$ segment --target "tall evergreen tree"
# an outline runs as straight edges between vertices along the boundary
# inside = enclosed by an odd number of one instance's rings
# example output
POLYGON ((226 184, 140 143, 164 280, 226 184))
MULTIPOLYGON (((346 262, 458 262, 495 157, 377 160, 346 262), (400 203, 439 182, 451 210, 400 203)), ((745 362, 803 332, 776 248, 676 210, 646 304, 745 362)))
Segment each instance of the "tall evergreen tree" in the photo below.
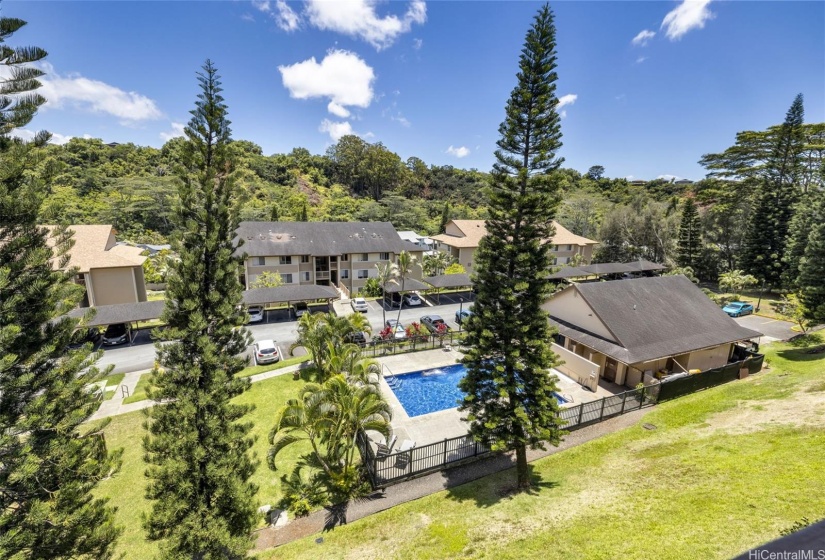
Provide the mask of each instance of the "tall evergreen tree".
POLYGON ((460 383, 466 395, 459 409, 466 413, 474 437, 490 443, 494 449, 516 451, 518 487, 523 490, 531 485, 526 453, 527 448, 543 448, 544 444, 558 445, 562 434, 555 395, 555 379, 548 371, 559 362, 550 347, 551 330, 547 315, 541 307, 551 292, 549 279, 550 247, 542 242, 554 235, 552 220, 559 203, 559 187, 551 174, 564 161, 555 155, 561 144, 560 120, 557 112, 555 30, 551 9, 546 4, 538 13, 527 35, 519 62, 518 82, 507 103, 505 119, 499 128, 500 137, 489 192, 489 217, 486 222, 487 234, 481 241, 475 257, 475 284, 477 292, 473 316, 467 322, 466 376, 460 383))
POLYGON ((682 217, 680 225, 679 236, 676 260, 680 267, 690 267, 695 270, 701 251, 702 246, 701 235, 701 221, 698 210, 692 198, 688 197, 683 204, 682 217))
POLYGON ((819 195, 815 201, 814 210, 814 218, 807 240, 803 257, 800 261, 799 267, 798 284, 801 294, 800 298, 805 308, 808 319, 820 323, 825 323, 825 195, 819 195))
POLYGON ((818 191, 811 191, 803 196, 797 204, 794 214, 789 226, 788 240, 783 261, 784 267, 782 274, 782 284, 787 290, 794 291, 799 288, 798 279, 800 272, 800 266, 804 256, 810 233, 815 224, 825 221, 825 217, 822 213, 822 206, 818 203, 823 194, 818 191))
POLYGON ((31 144, 9 137, 10 132, 29 123, 45 100, 37 91, 42 72, 28 64, 44 59, 47 52, 36 47, 10 47, 5 42, 27 22, 11 18, 0 18, 0 64, 6 68, 0 83, 0 291, 0 558, 22 559, 110 558, 120 529, 114 524, 114 508, 107 505, 107 500, 91 496, 97 483, 118 468, 120 453, 108 453, 101 431, 105 423, 83 424, 100 405, 89 386, 104 374, 93 366, 98 356, 88 346, 66 352, 79 322, 64 315, 81 301, 82 291, 73 281, 75 271, 54 269, 67 267, 72 233, 64 228, 48 229, 37 225, 37 217, 47 189, 30 176, 37 163, 36 148, 48 142, 49 133, 39 133, 31 144))
POLYGON ((308 220, 308 212, 307 203, 305 202, 304 201, 298 221, 305 222, 309 221, 308 220))
POLYGON ((230 129, 219 76, 212 62, 207 60, 198 76, 201 92, 187 127, 176 218, 182 233, 174 242, 181 259, 174 264, 168 278, 166 307, 162 318, 169 326, 167 338, 176 342, 157 346, 160 366, 154 373, 150 398, 166 403, 149 409, 144 447, 149 465, 147 497, 155 502, 145 523, 150 539, 161 540, 164 558, 228 559, 244 557, 251 543, 250 534, 256 518, 255 485, 248 481, 256 466, 248 451, 254 442, 249 434, 252 425, 241 420, 252 409, 229 401, 249 388, 249 380, 235 376, 246 364, 241 354, 249 342, 248 332, 243 328, 242 287, 239 281, 240 260, 233 241, 238 223, 238 192, 227 147, 230 142, 230 129))
POLYGON ((745 270, 773 288, 780 285, 789 227, 793 214, 794 205, 798 198, 799 192, 797 181, 802 171, 802 160, 801 156, 804 146, 802 128, 804 117, 803 99, 800 93, 795 99, 787 114, 764 169, 755 207, 749 224, 748 233, 744 241, 743 264, 745 270))
POLYGON ((446 202, 443 208, 440 221, 438 234, 442 234, 445 233, 447 224, 450 219, 450 206, 449 202, 446 202))

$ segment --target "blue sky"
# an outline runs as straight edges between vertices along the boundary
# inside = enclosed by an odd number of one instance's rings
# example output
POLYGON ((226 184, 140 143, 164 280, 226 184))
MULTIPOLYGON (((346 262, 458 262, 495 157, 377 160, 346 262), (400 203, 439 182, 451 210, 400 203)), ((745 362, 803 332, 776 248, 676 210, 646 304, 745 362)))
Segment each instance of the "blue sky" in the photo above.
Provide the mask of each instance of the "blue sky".
MULTIPOLYGON (((56 142, 83 135, 114 141, 157 146, 179 132, 197 95, 195 72, 207 57, 213 58, 222 74, 234 137, 259 143, 266 154, 289 151, 298 145, 320 154, 342 134, 353 132, 372 142, 380 141, 403 158, 418 156, 428 163, 489 170, 507 97, 515 84, 518 55, 532 18, 541 4, 532 2, 348 1, 97 2, 4 1, 2 15, 25 19, 30 23, 11 40, 13 45, 34 44, 49 51, 44 92, 50 101, 28 128, 53 131, 56 142)), ((662 175, 700 179, 704 172, 697 162, 703 153, 723 150, 733 143, 736 131, 759 129, 781 122, 796 93, 805 94, 806 122, 825 122, 825 2, 758 2, 701 0, 630 2, 552 2, 556 19, 559 80, 557 94, 561 100, 564 165, 585 172, 590 165, 604 165, 607 176, 651 179, 662 175)))

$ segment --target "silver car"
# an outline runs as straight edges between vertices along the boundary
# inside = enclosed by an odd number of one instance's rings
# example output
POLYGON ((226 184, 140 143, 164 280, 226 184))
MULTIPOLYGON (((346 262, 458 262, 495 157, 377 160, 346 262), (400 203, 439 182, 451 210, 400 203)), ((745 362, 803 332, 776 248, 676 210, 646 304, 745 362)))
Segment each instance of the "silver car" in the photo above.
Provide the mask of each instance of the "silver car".
POLYGON ((278 362, 280 359, 278 348, 274 340, 262 340, 253 344, 253 354, 256 365, 278 362))
POLYGON ((355 312, 361 312, 365 313, 369 311, 369 307, 365 299, 360 297, 358 297, 351 300, 351 304, 352 308, 355 312))

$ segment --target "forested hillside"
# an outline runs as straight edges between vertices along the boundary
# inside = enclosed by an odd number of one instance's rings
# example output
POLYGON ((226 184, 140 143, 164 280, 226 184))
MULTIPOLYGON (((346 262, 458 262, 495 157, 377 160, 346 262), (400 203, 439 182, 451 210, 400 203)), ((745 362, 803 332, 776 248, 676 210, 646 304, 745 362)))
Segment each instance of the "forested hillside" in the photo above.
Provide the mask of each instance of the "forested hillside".
MULTIPOLYGON (((639 186, 621 178, 608 178, 602 166, 594 165, 584 174, 564 168, 557 171, 564 195, 557 219, 573 232, 602 242, 595 259, 605 262, 642 258, 691 267, 699 279, 714 280, 723 272, 745 267, 740 255, 782 126, 777 125, 765 131, 747 131, 737 134, 734 145, 720 154, 705 154, 700 161, 708 169, 708 177, 692 184, 656 179, 639 186), (699 215, 698 249, 688 262, 678 262, 680 230, 685 199, 695 200, 699 215)), ((343 137, 320 156, 300 147, 287 154, 264 155, 259 145, 240 139, 231 143, 245 199, 242 212, 243 220, 390 220, 398 230, 411 229, 427 234, 438 233, 448 218, 485 219, 487 172, 431 165, 414 156, 405 161, 381 143, 370 144, 353 135, 343 137)), ((172 139, 159 149, 125 144, 103 144, 101 140, 74 138, 64 145, 45 146, 36 172, 52 189, 42 209, 42 223, 112 223, 123 238, 136 242, 163 242, 172 231, 170 218, 176 195, 174 168, 184 139, 172 139)), ((800 126, 792 149, 797 155, 793 183, 804 204, 824 187, 825 122, 800 126)))

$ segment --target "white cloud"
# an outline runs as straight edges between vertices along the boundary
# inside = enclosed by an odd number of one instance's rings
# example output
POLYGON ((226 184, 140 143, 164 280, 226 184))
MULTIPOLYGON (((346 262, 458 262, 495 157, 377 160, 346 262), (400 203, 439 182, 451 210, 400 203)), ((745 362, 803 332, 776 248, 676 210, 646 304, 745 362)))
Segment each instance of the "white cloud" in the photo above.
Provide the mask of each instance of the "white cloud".
POLYGON ((334 115, 342 118, 346 118, 350 116, 350 111, 341 105, 331 100, 328 106, 328 111, 334 115))
POLYGON ((286 31, 296 31, 300 26, 300 19, 298 14, 289 6, 285 0, 276 0, 276 6, 277 12, 275 15, 276 22, 280 28, 286 31))
POLYGON ((338 122, 334 122, 327 119, 324 119, 319 127, 319 131, 322 132, 328 133, 331 139, 336 142, 343 136, 353 134, 352 126, 348 121, 338 122))
POLYGON ((411 125, 410 121, 406 118, 400 114, 396 116, 391 117, 391 120, 397 122, 403 126, 406 127, 410 127, 411 125))
POLYGON ((391 46, 400 34, 409 32, 413 24, 423 24, 426 20, 426 3, 422 0, 414 0, 410 3, 406 12, 401 17, 394 15, 379 16, 376 12, 377 0, 350 0, 346 1, 306 0, 305 14, 311 24, 320 29, 334 31, 364 40, 379 50, 391 46))
POLYGON ((557 109, 560 109, 565 106, 574 104, 577 99, 577 94, 566 94, 558 99, 558 104, 557 109))
POLYGON ((452 155, 458 158, 463 158, 470 154, 470 150, 465 146, 457 147, 457 148, 450 145, 445 153, 452 155))
POLYGON ((715 16, 708 8, 711 0, 684 0, 681 4, 668 13, 662 21, 661 28, 666 28, 666 36, 672 41, 678 40, 690 30, 703 28, 706 22, 715 16))
POLYGON ((649 40, 653 38, 657 34, 653 31, 645 29, 638 33, 631 41, 632 45, 637 46, 646 46, 649 40))
POLYGON ((369 106, 373 99, 372 83, 375 78, 373 69, 354 53, 341 50, 332 50, 319 64, 314 58, 288 66, 278 66, 284 87, 288 89, 292 98, 299 99, 307 99, 325 97, 330 100, 328 107, 330 113, 343 118, 349 116, 349 111, 344 107, 351 106, 365 108, 369 106))
POLYGON ((639 64, 640 64, 646 60, 647 60, 647 57, 643 56, 641 56, 636 59, 636 63, 639 64))
POLYGON ((663 179, 669 181, 673 181, 681 179, 679 178, 681 177, 669 174, 665 174, 657 176, 657 179, 663 179))
POLYGON ((172 139, 177 137, 181 137, 185 136, 184 130, 185 126, 183 123, 173 122, 169 124, 171 124, 171 130, 167 132, 161 132, 160 136, 164 141, 168 141, 172 139))
POLYGON ((419 38, 415 38, 414 40, 413 38, 413 47, 415 50, 419 50, 422 48, 423 44, 423 40, 419 38))
MULTIPOLYGON (((29 141, 33 140, 36 134, 34 131, 26 129, 15 129, 10 134, 10 136, 19 138, 25 141, 29 141)), ((50 144, 63 145, 73 138, 73 136, 56 133, 51 133, 51 137, 49 141, 50 144)), ((88 134, 83 136, 85 137, 92 138, 88 134)))
POLYGON ((46 64, 42 67, 48 74, 40 79, 42 86, 39 92, 48 100, 43 108, 61 108, 68 104, 80 109, 96 113, 105 113, 119 118, 128 123, 145 120, 155 120, 161 118, 163 114, 152 99, 137 92, 128 92, 98 80, 90 79, 77 74, 62 76, 55 73, 51 65, 46 64))

